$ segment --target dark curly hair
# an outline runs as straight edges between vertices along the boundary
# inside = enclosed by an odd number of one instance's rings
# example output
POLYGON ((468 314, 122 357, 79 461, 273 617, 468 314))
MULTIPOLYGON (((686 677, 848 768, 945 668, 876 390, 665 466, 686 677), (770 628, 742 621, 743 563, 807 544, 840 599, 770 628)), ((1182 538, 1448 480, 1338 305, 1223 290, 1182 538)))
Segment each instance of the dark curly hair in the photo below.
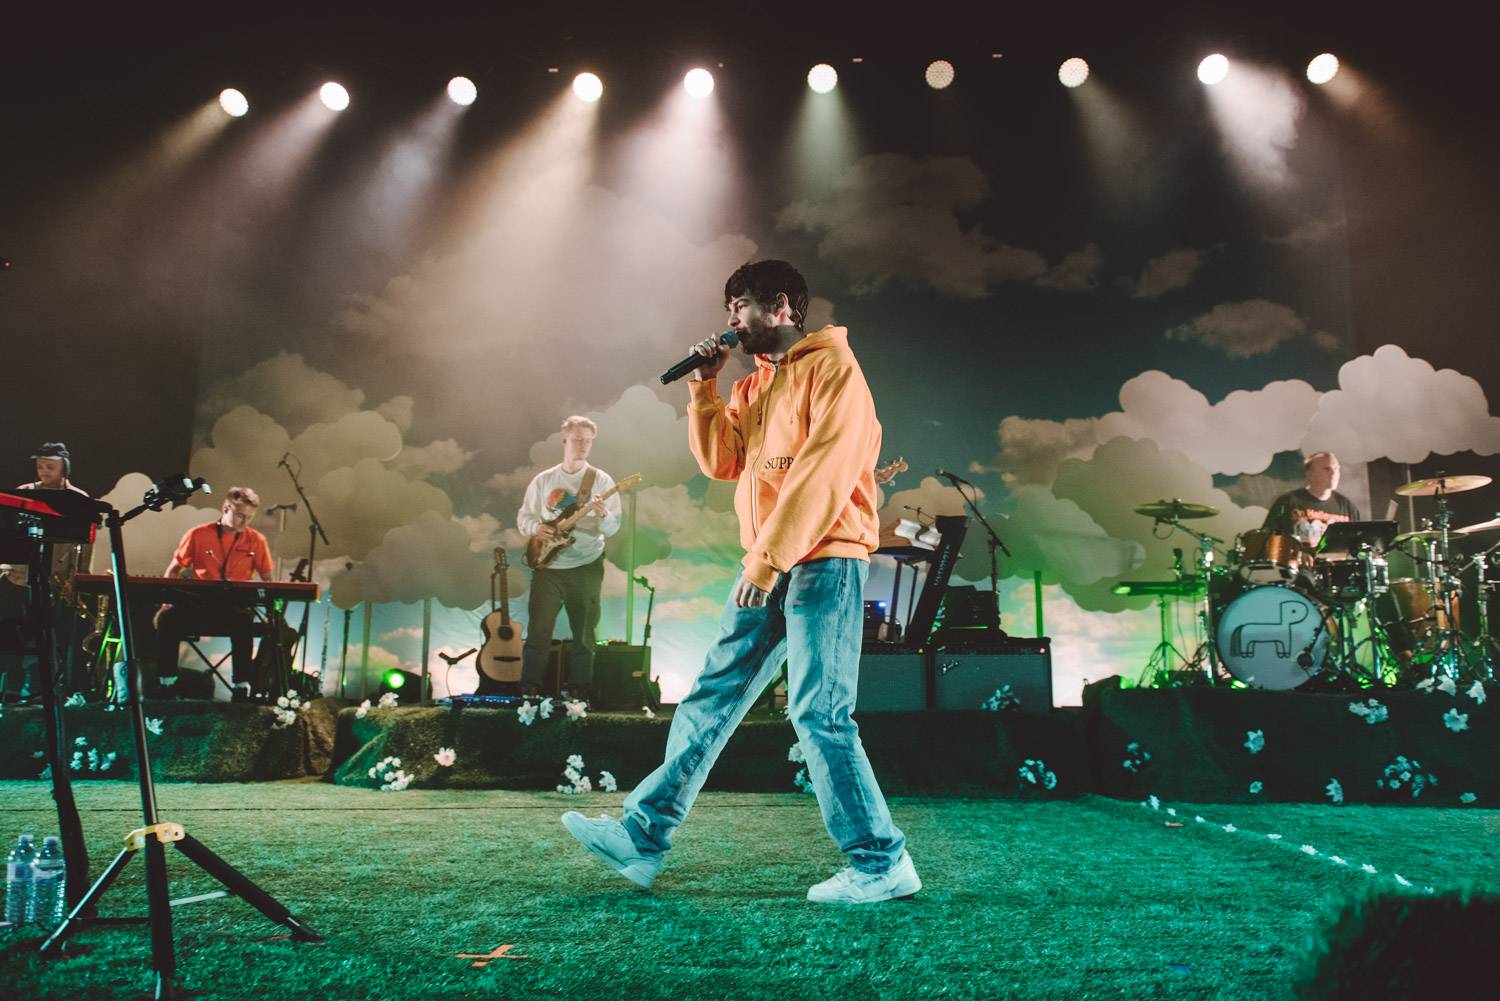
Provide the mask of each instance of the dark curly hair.
POLYGON ((805 279, 790 263, 779 260, 764 260, 742 265, 730 276, 725 286, 725 304, 744 295, 765 308, 773 308, 778 295, 784 293, 792 311, 795 326, 802 332, 808 306, 808 293, 805 279))

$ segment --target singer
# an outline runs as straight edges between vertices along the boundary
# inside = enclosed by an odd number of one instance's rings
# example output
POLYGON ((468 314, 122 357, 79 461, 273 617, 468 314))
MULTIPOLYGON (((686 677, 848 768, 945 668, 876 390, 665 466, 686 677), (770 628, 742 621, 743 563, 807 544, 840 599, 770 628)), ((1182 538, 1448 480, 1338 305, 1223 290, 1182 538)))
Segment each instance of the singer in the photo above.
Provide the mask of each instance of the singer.
POLYGON ((756 368, 734 384, 727 405, 719 396, 715 381, 730 351, 712 337, 693 349, 709 359, 690 380, 689 445, 702 471, 711 478, 737 481, 735 502, 745 554, 704 667, 673 717, 664 760, 626 799, 622 821, 565 813, 562 824, 591 852, 639 887, 650 888, 707 775, 732 733, 786 660, 789 713, 804 753, 826 828, 850 866, 806 891, 814 902, 860 904, 911 896, 922 888, 899 829, 895 827, 852 720, 861 643, 863 588, 878 535, 875 469, 882 435, 869 389, 841 326, 803 333, 809 294, 803 276, 787 263, 770 259, 740 267, 724 286, 730 328, 756 368))

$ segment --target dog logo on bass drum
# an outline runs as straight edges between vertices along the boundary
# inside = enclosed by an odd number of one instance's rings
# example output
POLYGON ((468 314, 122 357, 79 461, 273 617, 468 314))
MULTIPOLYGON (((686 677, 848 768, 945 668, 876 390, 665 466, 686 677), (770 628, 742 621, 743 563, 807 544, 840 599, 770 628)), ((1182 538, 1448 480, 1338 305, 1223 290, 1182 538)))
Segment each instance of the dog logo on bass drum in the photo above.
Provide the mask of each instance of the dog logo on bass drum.
POLYGON ((785 471, 793 464, 794 457, 790 456, 777 456, 765 459, 763 469, 768 472, 785 471))

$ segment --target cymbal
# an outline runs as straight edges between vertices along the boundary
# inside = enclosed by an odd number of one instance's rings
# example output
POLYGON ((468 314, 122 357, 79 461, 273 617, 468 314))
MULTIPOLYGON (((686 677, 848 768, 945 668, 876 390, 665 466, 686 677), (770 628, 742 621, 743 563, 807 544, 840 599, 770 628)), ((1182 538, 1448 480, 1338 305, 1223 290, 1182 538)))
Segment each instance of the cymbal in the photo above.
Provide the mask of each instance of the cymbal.
POLYGON ((1443 533, 1439 530, 1416 530, 1396 535, 1392 540, 1392 545, 1399 545, 1413 541, 1427 541, 1440 539, 1443 533))
POLYGON ((1457 534, 1469 534, 1496 530, 1500 528, 1500 516, 1488 521, 1458 528, 1454 530, 1457 534))
POLYGON ((1196 519, 1212 517, 1220 513, 1218 509, 1211 506, 1187 502, 1174 498, 1175 499, 1145 503, 1134 508, 1134 513, 1163 520, 1196 519))
POLYGON ((1112 588, 1113 594, 1129 596, 1167 596, 1192 597, 1202 593, 1202 578, 1195 575, 1178 579, 1158 581, 1121 581, 1112 588))
POLYGON ((1484 487, 1492 482, 1492 477, 1485 475, 1460 475, 1456 476, 1445 476, 1415 481, 1396 487, 1394 491, 1399 496, 1435 496, 1467 491, 1484 487))

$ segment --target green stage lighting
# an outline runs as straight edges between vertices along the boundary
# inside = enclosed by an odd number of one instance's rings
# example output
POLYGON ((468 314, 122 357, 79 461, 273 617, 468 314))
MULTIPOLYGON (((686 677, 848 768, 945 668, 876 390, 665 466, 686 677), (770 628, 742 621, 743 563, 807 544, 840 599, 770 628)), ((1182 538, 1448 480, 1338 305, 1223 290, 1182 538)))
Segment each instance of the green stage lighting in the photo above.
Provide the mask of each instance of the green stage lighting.
POLYGON ((420 701, 420 678, 414 673, 396 668, 389 668, 380 674, 379 691, 383 694, 387 692, 398 693, 403 703, 420 701))

